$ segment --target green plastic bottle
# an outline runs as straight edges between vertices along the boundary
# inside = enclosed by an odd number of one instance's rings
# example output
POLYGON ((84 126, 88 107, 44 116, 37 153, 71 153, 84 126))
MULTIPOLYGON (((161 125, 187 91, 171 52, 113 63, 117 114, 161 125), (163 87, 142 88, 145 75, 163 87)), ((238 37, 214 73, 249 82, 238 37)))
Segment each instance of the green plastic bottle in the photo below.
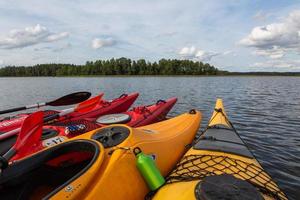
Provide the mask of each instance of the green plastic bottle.
POLYGON ((164 178, 161 174, 154 161, 151 156, 147 155, 142 152, 140 148, 136 147, 135 149, 134 147, 134 154, 135 154, 137 159, 136 161, 136 165, 139 171, 148 185, 151 191, 153 191, 157 189, 162 186, 165 182, 164 178))

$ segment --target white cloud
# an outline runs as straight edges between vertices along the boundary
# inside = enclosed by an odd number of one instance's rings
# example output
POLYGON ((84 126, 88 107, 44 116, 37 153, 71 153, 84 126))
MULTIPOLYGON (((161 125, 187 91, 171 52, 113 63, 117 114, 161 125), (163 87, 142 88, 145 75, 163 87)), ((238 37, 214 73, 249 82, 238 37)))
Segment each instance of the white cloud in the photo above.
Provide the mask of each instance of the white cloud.
POLYGON ((273 67, 273 68, 290 69, 300 69, 300 60, 268 60, 269 61, 262 62, 258 62, 254 63, 254 67, 264 68, 268 68, 273 67))
POLYGON ((190 47, 184 47, 179 51, 179 55, 184 58, 187 59, 192 59, 204 61, 209 61, 214 57, 220 55, 220 53, 214 52, 207 52, 203 50, 195 48, 196 47, 192 46, 190 47))
POLYGON ((68 37, 69 33, 68 32, 54 33, 50 32, 47 28, 38 24, 36 26, 30 27, 25 27, 25 28, 21 30, 19 29, 15 29, 11 30, 7 37, 0 37, 0 48, 5 49, 9 49, 20 48, 29 46, 41 43, 49 42, 53 42, 68 37))
POLYGON ((285 50, 277 46, 274 46, 270 49, 258 49, 253 52, 254 55, 256 55, 264 56, 268 57, 272 59, 279 59, 283 57, 285 53, 285 50))
POLYGON ((0 66, 4 64, 4 61, 0 59, 0 66))
POLYGON ((191 57, 191 58, 195 57, 196 53, 196 49, 193 45, 192 47, 184 47, 180 50, 179 54, 183 56, 184 57, 191 57))
POLYGON ((11 30, 7 37, 0 37, 0 48, 5 49, 9 49, 20 48, 29 46, 41 43, 50 42, 52 42, 63 39, 69 35, 70 34, 66 32, 58 33, 54 33, 50 32, 47 28, 38 24, 36 26, 32 27, 26 27, 24 30, 16 29, 11 30))
POLYGON ((112 46, 116 44, 116 41, 111 38, 104 39, 96 38, 94 40, 93 38, 92 44, 92 48, 95 49, 99 49, 99 48, 112 46))
POLYGON ((265 26, 260 26, 253 28, 250 34, 238 42, 242 45, 248 47, 254 47, 256 50, 255 55, 261 55, 266 56, 273 59, 281 58, 286 54, 290 52, 294 52, 299 53, 300 51, 300 34, 299 36, 300 30, 300 9, 292 12, 285 18, 281 22, 269 24, 265 26))
POLYGON ((47 41, 49 41, 50 42, 59 40, 69 36, 69 33, 67 32, 60 32, 62 33, 53 34, 47 37, 47 41))

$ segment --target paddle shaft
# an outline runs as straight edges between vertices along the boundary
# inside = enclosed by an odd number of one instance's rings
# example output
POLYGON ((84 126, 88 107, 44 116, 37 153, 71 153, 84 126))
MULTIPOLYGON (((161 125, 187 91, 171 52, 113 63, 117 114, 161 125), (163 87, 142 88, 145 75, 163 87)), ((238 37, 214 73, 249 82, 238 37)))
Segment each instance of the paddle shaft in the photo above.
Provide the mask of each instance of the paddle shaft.
POLYGON ((4 155, 0 157, 1 158, 0 161, 0 174, 2 171, 2 169, 6 168, 8 165, 9 160, 17 153, 17 150, 16 149, 12 147, 12 148, 7 151, 4 155))
MULTIPOLYGON (((73 108, 69 108, 64 110, 59 113, 52 115, 48 116, 45 118, 44 119, 44 123, 46 123, 58 118, 64 116, 73 112, 74 112, 75 109, 73 108)), ((2 140, 10 137, 17 134, 19 131, 20 133, 21 128, 18 128, 7 132, 0 135, 0 140, 2 140)))
MULTIPOLYGON (((6 160, 10 160, 16 153, 18 151, 14 148, 10 148, 2 157, 6 159, 6 160)), ((0 167, 1 169, 1 165, 0 167)))
POLYGON ((17 128, 13 130, 7 132, 0 135, 0 140, 3 140, 10 137, 15 135, 20 132, 21 128, 19 128, 21 127, 17 128))
POLYGON ((44 103, 36 103, 38 104, 34 104, 21 107, 14 108, 0 111, 0 114, 4 114, 8 113, 15 112, 28 109, 35 108, 43 107, 44 106, 48 104, 44 103))
POLYGON ((71 108, 63 110, 61 112, 53 115, 48 116, 44 118, 44 123, 46 123, 59 118, 66 115, 71 113, 75 111, 75 110, 74 108, 71 108))
POLYGON ((29 109, 42 107, 47 105, 52 106, 62 106, 74 104, 81 102, 88 99, 91 95, 91 93, 89 92, 76 92, 62 97, 53 101, 49 102, 38 103, 30 105, 14 108, 0 111, 0 115, 3 114, 19 111, 29 109))
POLYGON ((15 112, 28 109, 41 107, 46 105, 46 103, 36 103, 38 104, 29 105, 21 107, 14 108, 0 111, 0 115, 3 114, 14 112, 15 112))

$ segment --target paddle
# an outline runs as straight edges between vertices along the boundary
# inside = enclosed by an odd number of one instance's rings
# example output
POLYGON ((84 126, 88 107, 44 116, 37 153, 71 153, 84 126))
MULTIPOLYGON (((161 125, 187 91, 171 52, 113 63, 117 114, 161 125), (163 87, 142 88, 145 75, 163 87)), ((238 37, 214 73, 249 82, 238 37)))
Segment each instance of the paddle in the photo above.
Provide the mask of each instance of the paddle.
POLYGON ((55 119, 57 119, 68 114, 75 112, 83 113, 87 112, 93 108, 98 104, 100 100, 103 95, 104 94, 100 94, 100 95, 94 97, 83 102, 82 102, 76 106, 76 107, 63 110, 60 112, 56 114, 48 116, 45 118, 44 119, 44 123, 46 123, 55 119))
POLYGON ((41 110, 30 115, 25 119, 23 123, 19 134, 17 138, 16 142, 13 147, 12 147, 1 157, 0 168, 1 169, 7 167, 9 160, 13 157, 19 152, 23 152, 21 151, 27 152, 28 148, 38 143, 41 137, 43 124, 43 113, 41 110))
POLYGON ((69 94, 52 101, 48 102, 38 103, 31 105, 9 109, 0 111, 0 114, 4 114, 19 111, 33 108, 37 108, 45 106, 62 106, 76 104, 86 100, 91 96, 91 93, 89 92, 78 92, 70 94, 69 94))
MULTIPOLYGON (((64 116, 73 112, 77 112, 82 113, 87 112, 95 107, 99 102, 103 94, 99 94, 101 95, 96 96, 81 103, 76 106, 76 107, 63 110, 60 112, 56 114, 48 116, 44 118, 43 117, 43 122, 46 123, 64 116)), ((18 128, 7 132, 0 135, 0 140, 2 140, 17 134, 19 131, 20 133, 21 128, 18 128)))

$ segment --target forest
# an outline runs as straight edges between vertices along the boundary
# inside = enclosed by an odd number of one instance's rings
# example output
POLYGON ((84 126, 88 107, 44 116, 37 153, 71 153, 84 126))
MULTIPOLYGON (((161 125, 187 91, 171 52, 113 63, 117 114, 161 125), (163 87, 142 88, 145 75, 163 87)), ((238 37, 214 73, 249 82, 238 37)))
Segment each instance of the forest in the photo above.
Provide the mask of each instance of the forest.
POLYGON ((134 60, 122 57, 117 59, 113 58, 109 60, 105 60, 87 61, 85 65, 63 64, 57 64, 53 63, 49 64, 40 64, 32 66, 9 66, 0 68, 0 76, 9 76, 13 77, 20 76, 73 76, 106 75, 218 75, 221 71, 207 63, 196 61, 187 60, 169 59, 162 59, 157 62, 149 62, 144 59, 134 60))

